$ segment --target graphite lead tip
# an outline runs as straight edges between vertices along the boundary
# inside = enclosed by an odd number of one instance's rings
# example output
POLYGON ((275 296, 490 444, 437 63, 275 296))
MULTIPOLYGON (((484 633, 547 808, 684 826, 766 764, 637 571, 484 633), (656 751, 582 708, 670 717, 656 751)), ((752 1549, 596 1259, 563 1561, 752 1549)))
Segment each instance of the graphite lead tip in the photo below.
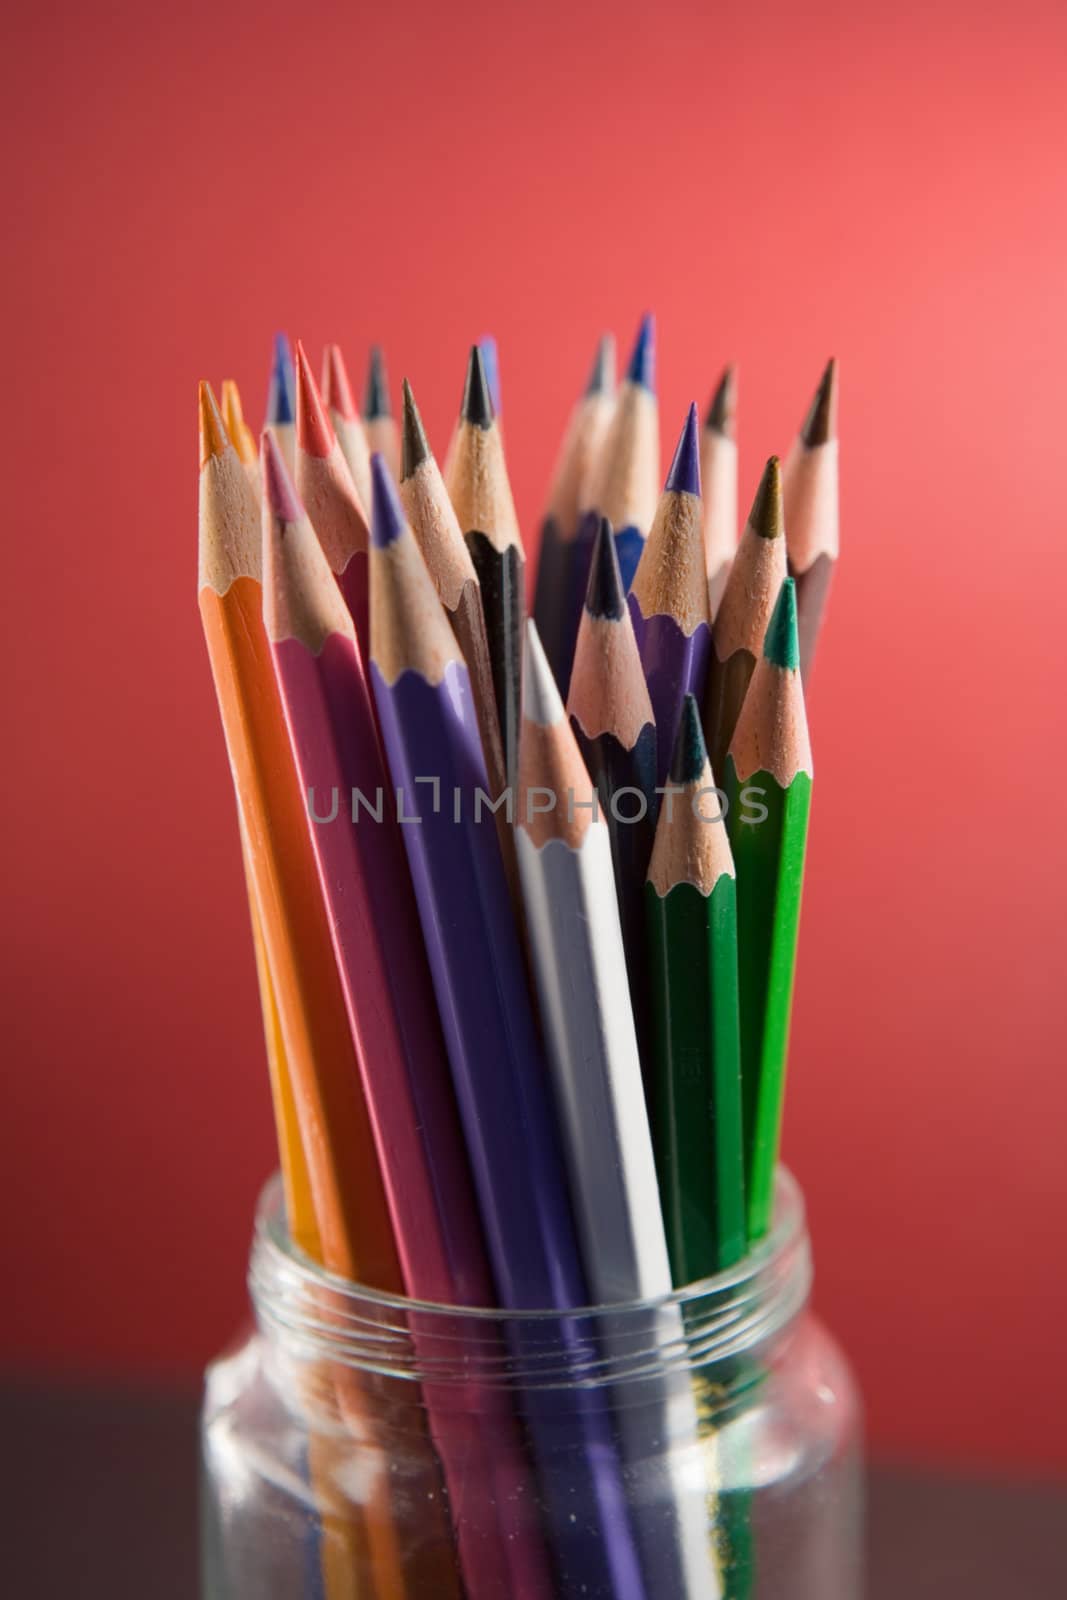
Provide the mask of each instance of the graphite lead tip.
POLYGON ((694 401, 690 406, 665 483, 665 491, 684 493, 699 497, 701 492, 700 457, 700 427, 697 407, 694 401))
POLYGON ((625 611, 625 600, 611 523, 605 516, 599 522, 592 553, 585 603, 585 609, 592 618, 620 621, 625 611))
POLYGON ((600 337, 586 388, 586 394, 590 396, 600 394, 609 396, 614 392, 615 384, 616 352, 615 339, 613 333, 605 333, 600 337))
POLYGON ((403 411, 401 483, 409 479, 420 465, 431 457, 432 453, 409 381, 403 378, 403 411))
POLYGON ((801 441, 806 447, 811 448, 824 444, 837 437, 837 405, 838 391, 836 358, 831 358, 826 367, 800 430, 801 441))
POLYGON ((476 343, 471 348, 466 377, 461 412, 461 419, 486 431, 493 425, 494 412, 483 360, 479 347, 476 343))

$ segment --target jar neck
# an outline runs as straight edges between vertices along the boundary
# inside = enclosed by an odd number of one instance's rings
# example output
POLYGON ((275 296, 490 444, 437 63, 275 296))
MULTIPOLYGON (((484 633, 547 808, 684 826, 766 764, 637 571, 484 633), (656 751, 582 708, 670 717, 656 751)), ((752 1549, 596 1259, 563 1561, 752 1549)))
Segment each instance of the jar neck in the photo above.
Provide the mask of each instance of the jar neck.
POLYGON ((414 1383, 465 1386, 475 1383, 511 1389, 627 1384, 685 1369, 701 1375, 705 1392, 726 1394, 757 1361, 764 1366, 807 1302, 813 1272, 801 1193, 790 1173, 779 1169, 774 1225, 768 1237, 731 1269, 658 1300, 571 1311, 506 1312, 435 1305, 386 1294, 329 1274, 302 1253, 287 1234, 280 1180, 271 1179, 260 1197, 248 1278, 258 1326, 277 1364, 305 1367, 318 1362, 414 1383))

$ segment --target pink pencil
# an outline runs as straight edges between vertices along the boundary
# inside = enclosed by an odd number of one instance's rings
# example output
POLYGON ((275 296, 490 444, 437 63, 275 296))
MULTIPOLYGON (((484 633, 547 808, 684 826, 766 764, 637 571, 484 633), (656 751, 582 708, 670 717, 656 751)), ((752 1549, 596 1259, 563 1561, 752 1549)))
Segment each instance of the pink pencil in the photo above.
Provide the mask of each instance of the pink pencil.
MULTIPOLYGON (((407 1291, 413 1298, 464 1305, 493 1305, 493 1288, 414 898, 361 656, 348 612, 270 432, 263 434, 265 621, 296 761, 311 813, 311 836, 407 1291), (353 790, 367 797, 353 822, 353 790)), ((517 1426, 500 1389, 477 1382, 477 1362, 467 1385, 423 1384, 430 1430, 443 1464, 467 1594, 474 1600, 504 1595, 543 1600, 552 1594, 545 1551, 533 1520, 532 1495, 517 1426)), ((421 1319, 415 1316, 412 1329, 418 1343, 421 1319)))

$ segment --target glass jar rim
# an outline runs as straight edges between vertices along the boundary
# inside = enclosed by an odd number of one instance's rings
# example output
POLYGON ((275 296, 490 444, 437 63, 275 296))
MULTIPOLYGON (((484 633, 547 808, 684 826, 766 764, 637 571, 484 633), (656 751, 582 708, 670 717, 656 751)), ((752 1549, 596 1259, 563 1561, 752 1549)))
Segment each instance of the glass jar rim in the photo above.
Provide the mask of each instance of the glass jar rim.
MULTIPOLYGON (((572 1308, 511 1311, 494 1307, 466 1307, 413 1299, 346 1279, 319 1265, 294 1244, 286 1227, 281 1181, 277 1173, 264 1187, 257 1210, 249 1272, 249 1289, 260 1328, 273 1340, 300 1348, 306 1355, 365 1370, 435 1382, 469 1381, 472 1358, 492 1366, 502 1333, 537 1343, 536 1370, 517 1375, 513 1358, 496 1376, 500 1381, 572 1386, 575 1381, 574 1342, 593 1353, 581 1366, 580 1383, 617 1382, 677 1364, 698 1370, 748 1354, 781 1333, 803 1309, 810 1292, 812 1269, 803 1198, 793 1175, 778 1167, 773 1227, 736 1265, 652 1300, 572 1308), (592 1337, 606 1332, 611 1354, 603 1355, 604 1338, 592 1337)), ((479 1369, 479 1381, 497 1381, 491 1371, 479 1369)))

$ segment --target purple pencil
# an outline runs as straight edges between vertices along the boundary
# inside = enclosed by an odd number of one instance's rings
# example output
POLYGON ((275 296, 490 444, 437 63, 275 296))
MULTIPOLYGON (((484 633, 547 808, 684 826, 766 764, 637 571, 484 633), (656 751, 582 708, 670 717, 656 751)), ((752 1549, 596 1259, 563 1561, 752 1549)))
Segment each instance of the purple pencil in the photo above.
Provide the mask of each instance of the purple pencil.
MULTIPOLYGON (((393 782, 403 792, 406 815, 420 820, 403 831, 499 1299, 507 1310, 576 1309, 588 1304, 548 1075, 535 1027, 492 814, 476 797, 488 789, 467 668, 383 462, 374 456, 371 558, 371 676, 393 782)), ((528 1387, 522 1402, 537 1465, 562 1596, 595 1600, 637 1600, 645 1596, 603 1391, 545 1386, 528 1387)), ((511 1334, 516 1360, 545 1359, 546 1343, 565 1361, 589 1360, 593 1337, 574 1317, 554 1324, 514 1322, 511 1334)))
POLYGON ((664 785, 686 693, 702 698, 710 646, 710 623, 702 525, 699 420, 695 403, 690 407, 629 596, 629 605, 655 718, 657 734, 657 783, 664 785))

